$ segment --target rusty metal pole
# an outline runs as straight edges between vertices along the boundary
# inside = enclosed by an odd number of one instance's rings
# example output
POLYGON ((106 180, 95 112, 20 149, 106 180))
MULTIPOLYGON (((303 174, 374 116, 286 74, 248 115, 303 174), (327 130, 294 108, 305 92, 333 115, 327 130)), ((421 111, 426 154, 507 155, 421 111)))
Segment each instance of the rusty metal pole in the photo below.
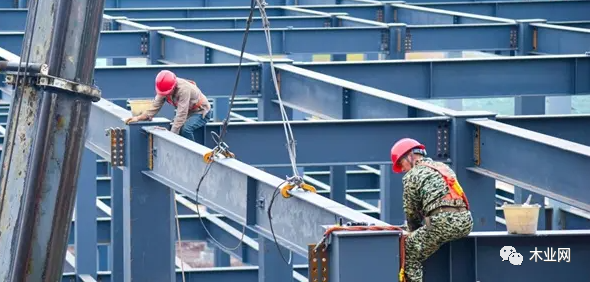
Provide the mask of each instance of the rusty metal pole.
POLYGON ((100 93, 93 85, 93 77, 104 6, 104 0, 31 0, 21 55, 16 70, 5 63, 7 81, 15 85, 1 169, 0 198, 0 281, 11 282, 53 282, 61 279, 62 271, 75 199, 79 167, 84 146, 86 130, 92 101, 100 100, 100 93))

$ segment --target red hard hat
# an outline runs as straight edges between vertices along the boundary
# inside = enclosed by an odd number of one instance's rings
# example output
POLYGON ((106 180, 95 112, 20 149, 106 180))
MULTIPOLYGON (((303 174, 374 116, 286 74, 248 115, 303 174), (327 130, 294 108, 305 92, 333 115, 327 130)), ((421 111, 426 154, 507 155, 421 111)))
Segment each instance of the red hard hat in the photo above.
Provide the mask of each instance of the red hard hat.
POLYGON ((176 76, 173 72, 166 70, 161 70, 156 77, 155 82, 156 90, 156 94, 165 96, 170 94, 174 89, 176 85, 177 80, 176 76))
POLYGON ((391 154, 392 168, 393 172, 398 173, 402 172, 402 169, 398 162, 399 158, 403 156, 408 152, 413 149, 420 149, 424 150, 425 146, 413 139, 409 138, 403 138, 394 144, 391 150, 391 154))

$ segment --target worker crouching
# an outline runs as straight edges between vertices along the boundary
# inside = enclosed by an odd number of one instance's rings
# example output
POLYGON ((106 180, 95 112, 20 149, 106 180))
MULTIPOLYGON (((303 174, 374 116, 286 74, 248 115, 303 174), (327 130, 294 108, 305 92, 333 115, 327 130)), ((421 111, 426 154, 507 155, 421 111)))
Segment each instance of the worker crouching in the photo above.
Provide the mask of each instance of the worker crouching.
POLYGON ((141 115, 127 119, 126 123, 137 122, 137 121, 150 120, 156 115, 164 104, 165 101, 175 107, 176 113, 170 131, 180 135, 190 140, 195 141, 194 132, 199 128, 204 127, 211 117, 211 107, 207 97, 203 94, 194 81, 176 77, 176 75, 170 71, 164 70, 159 72, 155 80, 156 96, 152 103, 152 106, 141 115))
POLYGON ((426 147, 413 139, 405 138, 398 141, 391 149, 392 170, 396 173, 405 173, 402 179, 403 185, 403 205, 407 221, 407 228, 410 233, 406 238, 405 245, 405 260, 404 271, 407 282, 419 282, 423 281, 422 263, 435 252, 445 243, 467 236, 473 229, 473 220, 467 199, 451 168, 442 163, 434 161, 426 156, 426 147))

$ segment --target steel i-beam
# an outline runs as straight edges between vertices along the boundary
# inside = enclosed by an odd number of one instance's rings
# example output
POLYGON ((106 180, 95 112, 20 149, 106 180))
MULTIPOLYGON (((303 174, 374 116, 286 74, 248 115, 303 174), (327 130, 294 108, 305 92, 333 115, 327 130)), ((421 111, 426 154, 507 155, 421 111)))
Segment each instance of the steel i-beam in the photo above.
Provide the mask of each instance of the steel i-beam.
POLYGON ((61 275, 76 192, 78 174, 92 101, 100 100, 100 92, 92 86, 104 0, 67 1, 63 0, 30 1, 27 28, 25 32, 21 59, 25 62, 46 65, 33 77, 31 68, 24 72, 25 67, 7 76, 7 81, 18 84, 13 101, 4 149, 0 195, 1 202, 0 209, 0 281, 14 282, 37 281, 41 282, 58 281, 61 275))

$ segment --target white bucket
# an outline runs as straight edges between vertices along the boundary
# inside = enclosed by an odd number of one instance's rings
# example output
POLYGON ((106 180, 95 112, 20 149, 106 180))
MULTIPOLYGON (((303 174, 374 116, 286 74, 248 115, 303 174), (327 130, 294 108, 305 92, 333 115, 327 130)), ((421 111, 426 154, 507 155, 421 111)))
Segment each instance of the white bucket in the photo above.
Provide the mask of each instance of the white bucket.
POLYGON ((535 234, 537 230, 538 226, 538 222, 540 207, 540 205, 536 204, 530 205, 508 204, 505 203, 502 207, 504 214, 508 233, 513 234, 535 234))
POLYGON ((144 112, 149 109, 152 104, 152 100, 128 100, 128 103, 131 109, 132 116, 138 116, 140 115, 144 112))

